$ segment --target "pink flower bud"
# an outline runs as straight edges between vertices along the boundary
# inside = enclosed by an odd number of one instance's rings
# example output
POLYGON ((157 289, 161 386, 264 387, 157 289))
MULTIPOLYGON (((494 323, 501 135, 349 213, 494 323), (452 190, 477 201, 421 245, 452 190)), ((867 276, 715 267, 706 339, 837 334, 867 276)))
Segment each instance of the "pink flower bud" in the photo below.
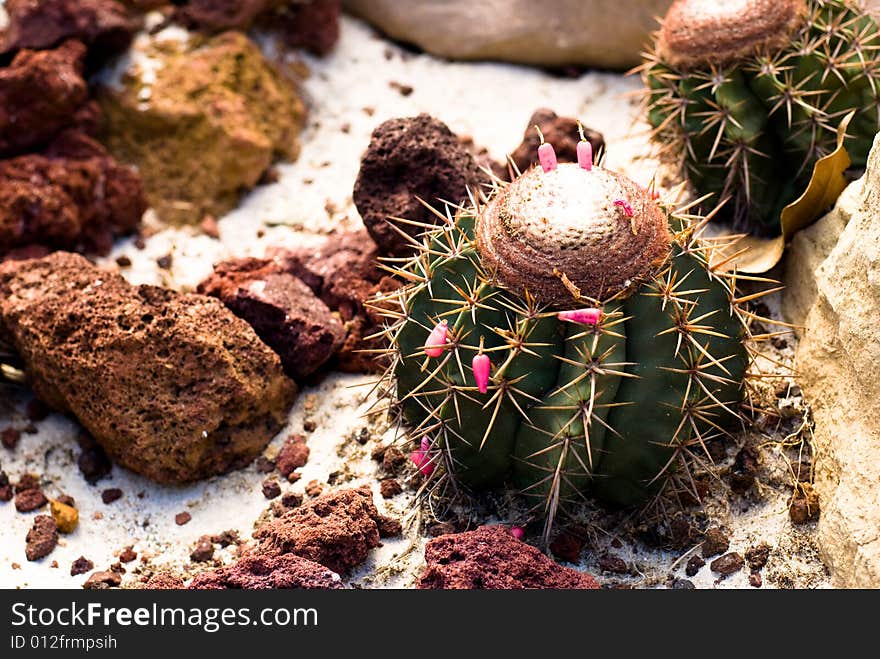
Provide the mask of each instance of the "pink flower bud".
POLYGON ((544 172, 549 172, 556 169, 558 163, 556 154, 552 145, 548 143, 542 143, 538 149, 538 156, 540 164, 544 172))
POLYGON ((491 362, 488 356, 484 354, 479 354, 473 357, 472 364, 472 369, 474 374, 474 378, 479 392, 485 394, 488 390, 488 385, 491 369, 491 362))
POLYGON ((601 310, 596 308, 586 308, 582 309, 572 310, 558 312, 557 317, 560 320, 589 325, 597 325, 601 317, 601 310))
POLYGON ((522 540, 525 534, 525 532, 523 528, 519 526, 514 526, 510 528, 510 534, 518 540, 522 540))
POLYGON ((430 440, 426 437, 422 437, 420 444, 420 450, 425 453, 426 453, 430 450, 431 444, 430 440))
POLYGON ((633 217, 633 211, 632 207, 626 200, 622 199, 618 199, 613 202, 615 206, 621 207, 628 218, 633 217))
POLYGON ((426 451, 419 450, 417 451, 413 451, 410 456, 412 461, 423 475, 428 476, 432 474, 435 468, 435 466, 431 460, 429 453, 426 451))
POLYGON ((424 350, 426 355, 430 357, 438 357, 442 355, 446 347, 448 328, 448 322, 444 319, 436 325, 431 332, 425 344, 424 350))
POLYGON ((591 143, 587 141, 580 141, 577 145, 577 157, 579 166, 584 170, 591 171, 593 164, 593 152, 591 143))

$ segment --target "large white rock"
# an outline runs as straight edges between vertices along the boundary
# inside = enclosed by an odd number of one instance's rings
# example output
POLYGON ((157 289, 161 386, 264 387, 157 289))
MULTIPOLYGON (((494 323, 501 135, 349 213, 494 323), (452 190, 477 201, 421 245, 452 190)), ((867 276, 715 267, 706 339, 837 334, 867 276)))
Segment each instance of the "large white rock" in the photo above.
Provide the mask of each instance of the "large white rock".
POLYGON ((623 70, 640 62, 639 54, 673 0, 495 0, 344 0, 345 9, 364 18, 392 38, 417 45, 429 53, 454 59, 488 59, 544 66, 579 65, 623 70))
POLYGON ((796 361, 799 382, 813 410, 815 421, 814 444, 817 488, 821 498, 822 510, 819 525, 819 540, 824 559, 831 569, 835 584, 841 587, 880 587, 880 403, 880 378, 877 370, 880 365, 880 139, 878 135, 868 161, 867 171, 853 197, 858 201, 836 245, 816 272, 816 300, 807 318, 796 361))

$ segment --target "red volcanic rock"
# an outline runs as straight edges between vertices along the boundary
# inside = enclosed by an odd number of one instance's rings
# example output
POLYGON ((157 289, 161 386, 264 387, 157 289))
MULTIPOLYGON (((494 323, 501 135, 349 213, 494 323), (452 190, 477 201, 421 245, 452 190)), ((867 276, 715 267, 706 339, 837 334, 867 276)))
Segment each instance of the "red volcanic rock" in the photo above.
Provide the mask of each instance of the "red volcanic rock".
POLYGON ((67 41, 54 50, 44 51, 23 50, 17 54, 8 67, 0 68, 0 155, 10 155, 34 147, 46 144, 61 130, 70 125, 72 117, 88 99, 87 84, 83 77, 85 46, 77 41, 67 41))
POLYGON ((467 201, 469 188, 474 189, 487 180, 471 155, 444 123, 426 114, 414 117, 390 119, 373 130, 370 143, 363 157, 353 193, 353 200, 369 232, 377 244, 382 255, 404 256, 413 253, 413 246, 396 228, 414 238, 425 230, 421 227, 399 222, 389 225, 392 217, 425 224, 435 224, 439 218, 421 202, 442 209, 442 200, 455 204, 467 201))
POLYGON ((286 372, 293 378, 299 380, 311 375, 331 357, 342 343, 344 332, 342 325, 327 306, 297 277, 284 271, 274 262, 251 258, 229 261, 216 265, 213 274, 198 286, 198 292, 218 298, 236 315, 248 322, 260 338, 279 355, 286 372))
POLYGON ((296 389, 284 375, 279 360, 244 321, 237 318, 217 300, 196 294, 183 294, 151 286, 131 286, 118 274, 99 269, 79 255, 58 252, 39 260, 0 262, 0 324, 20 355, 36 395, 55 409, 73 414, 110 457, 129 469, 164 483, 193 481, 245 466, 258 456, 284 423, 296 389))
POLYGON ((306 439, 301 435, 293 435, 286 440, 276 459, 276 467, 281 474, 286 478, 295 470, 305 465, 308 459, 310 451, 306 443, 306 439))
POLYGON ((376 294, 390 292, 398 288, 401 283, 387 275, 378 266, 378 249, 367 232, 362 230, 346 232, 327 237, 320 243, 307 248, 275 251, 274 256, 284 269, 302 279, 330 308, 338 313, 345 325, 345 339, 336 356, 335 367, 346 372, 381 372, 387 364, 379 354, 371 351, 380 350, 388 346, 381 338, 366 338, 378 333, 385 322, 380 314, 366 305, 376 294))
POLYGON ((443 535, 427 542, 425 553, 427 567, 418 584, 419 589, 598 589, 599 585, 592 576, 560 565, 543 554, 537 549, 515 538, 505 526, 484 526, 472 531, 456 534, 443 535))
POLYGON ((6 0, 5 7, 9 17, 9 25, 0 35, 0 52, 8 52, 24 48, 35 49, 48 49, 69 38, 75 38, 87 44, 91 52, 99 58, 121 51, 128 47, 134 33, 140 28, 141 22, 121 3, 116 0, 6 0))
POLYGON ((203 30, 209 32, 219 32, 232 29, 239 30, 247 30, 258 16, 270 8, 279 4, 279 0, 178 0, 173 4, 177 5, 175 19, 190 28, 203 30))
POLYGON ((140 589, 153 590, 180 590, 185 589, 184 580, 179 576, 166 572, 161 572, 151 576, 147 582, 140 589))
MULTIPOLYGON (((521 144, 509 155, 521 173, 538 163, 537 151, 540 144, 540 138, 534 126, 538 126, 544 136, 546 142, 553 145, 558 162, 577 162, 577 145, 580 139, 577 120, 569 117, 561 117, 548 108, 540 108, 533 113, 529 120, 521 144)), ((584 127, 585 136, 592 146, 594 163, 605 146, 604 136, 597 131, 584 127)))
POLYGON ((304 3, 284 3, 279 13, 271 18, 277 20, 279 29, 286 44, 293 48, 304 48, 320 56, 328 53, 332 50, 339 38, 339 21, 341 0, 312 0, 304 3))
POLYGON ((380 538, 401 533, 400 525, 394 520, 380 515, 372 500, 372 495, 368 485, 357 489, 346 489, 326 494, 286 512, 280 517, 265 524, 254 533, 254 537, 261 541, 260 551, 269 554, 293 554, 321 564, 338 573, 342 573, 360 564, 367 558, 369 551, 379 545, 380 538))
POLYGON ((129 233, 137 227, 147 206, 140 179, 134 170, 115 161, 99 143, 83 133, 70 130, 60 134, 42 154, 28 154, 0 161, 0 253, 37 243, 55 249, 80 249, 101 253, 109 251, 115 237, 129 233))
POLYGON ((276 556, 257 555, 245 556, 232 566, 197 574, 188 588, 194 590, 242 589, 247 590, 278 589, 341 589, 343 586, 339 575, 316 562, 291 554, 276 556))

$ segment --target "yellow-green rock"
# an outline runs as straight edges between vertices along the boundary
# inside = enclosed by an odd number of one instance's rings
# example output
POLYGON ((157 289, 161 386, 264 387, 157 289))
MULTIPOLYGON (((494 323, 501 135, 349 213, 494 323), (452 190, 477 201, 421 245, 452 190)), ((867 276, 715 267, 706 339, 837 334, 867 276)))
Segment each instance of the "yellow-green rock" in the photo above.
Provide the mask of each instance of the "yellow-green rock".
POLYGON ((299 152, 298 136, 304 124, 305 109, 294 80, 265 58, 257 46, 241 32, 227 32, 209 39, 192 39, 187 42, 166 40, 153 42, 143 48, 124 75, 120 86, 106 85, 99 95, 106 118, 104 141, 116 157, 139 168, 151 204, 161 219, 174 223, 200 222, 205 214, 219 215, 234 208, 242 192, 254 187, 275 159, 295 160, 299 152))

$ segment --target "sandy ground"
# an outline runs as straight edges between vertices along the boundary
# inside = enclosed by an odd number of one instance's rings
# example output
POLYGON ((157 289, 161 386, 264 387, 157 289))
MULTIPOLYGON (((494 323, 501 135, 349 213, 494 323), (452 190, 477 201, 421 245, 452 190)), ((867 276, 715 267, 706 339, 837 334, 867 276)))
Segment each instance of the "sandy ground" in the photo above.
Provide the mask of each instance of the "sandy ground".
MULTIPOLYGON (((470 136, 499 160, 517 145, 531 112, 544 105, 602 131, 609 146, 606 164, 647 185, 656 173, 657 163, 650 158, 644 126, 637 122, 636 79, 592 71, 570 79, 531 69, 497 64, 457 64, 405 51, 381 39, 360 22, 345 17, 339 47, 327 59, 302 58, 312 73, 303 84, 311 115, 298 162, 278 165, 279 181, 248 194, 239 208, 220 219, 221 239, 215 240, 187 229, 159 229, 140 251, 128 240, 120 242, 106 262, 124 254, 133 262, 123 273, 132 283, 154 283, 189 291, 211 270, 212 264, 229 256, 262 255, 268 245, 302 245, 334 229, 355 227, 361 223, 350 197, 360 158, 373 128, 386 118, 428 112, 446 122, 457 134, 470 136), (171 270, 159 269, 156 258, 173 254, 171 270), (391 82, 412 86, 412 94, 404 97, 391 82)), ((0 587, 79 587, 87 575, 69 577, 70 563, 82 554, 90 558, 98 569, 107 569, 121 549, 132 545, 140 558, 129 566, 123 584, 137 584, 138 573, 166 565, 187 571, 191 546, 200 535, 235 529, 248 538, 259 515, 268 506, 259 486, 264 477, 254 467, 187 487, 161 487, 115 465, 110 478, 90 487, 77 470, 77 424, 55 414, 38 424, 36 434, 24 434, 16 450, 0 449, 0 464, 13 481, 26 471, 40 474, 49 497, 65 492, 76 499, 82 523, 48 558, 31 564, 24 557, 24 539, 34 514, 17 514, 12 504, 0 505, 0 587), (124 498, 109 505, 101 503, 101 489, 121 487, 124 498), (184 510, 193 516, 188 524, 177 527, 173 517, 184 510)), ((763 433, 745 434, 730 443, 719 464, 729 463, 740 444, 761 445, 762 472, 760 490, 748 499, 730 496, 721 483, 695 518, 704 524, 722 524, 731 538, 731 551, 741 551, 763 540, 775 548, 764 572, 764 587, 821 587, 827 585, 826 571, 816 555, 812 526, 792 528, 787 515, 787 463, 798 446, 786 448, 779 442, 801 425, 800 398, 780 399, 792 412, 778 424, 771 419, 763 433)), ((311 454, 300 481, 284 488, 300 492, 312 479, 336 487, 370 483, 380 507, 414 522, 428 512, 412 505, 412 495, 406 492, 384 503, 378 494, 377 465, 369 456, 376 443, 395 439, 384 418, 364 416, 371 403, 369 377, 330 374, 319 385, 304 391, 290 414, 289 424, 266 451, 271 455, 289 434, 315 425, 307 436, 311 454), (363 445, 353 439, 368 435, 371 439, 363 445)), ((581 568, 594 572, 606 585, 653 586, 666 584, 670 575, 680 577, 694 546, 670 550, 656 548, 643 540, 651 523, 586 506, 581 517, 590 533, 581 568), (627 562, 627 574, 602 573, 597 559, 608 550, 627 562)), ((347 582, 358 587, 407 587, 420 573, 423 540, 415 522, 404 539, 386 541, 347 582)), ((455 508, 472 526, 502 514, 516 522, 516 509, 491 500, 455 508)), ((706 567, 690 580, 698 587, 748 587, 747 569, 721 581, 706 567)), ((21 413, 26 392, 9 413, 0 410, 0 427, 27 425, 21 413)), ((790 362, 793 340, 776 358, 790 362)), ((767 381, 771 394, 778 381, 767 381)))

